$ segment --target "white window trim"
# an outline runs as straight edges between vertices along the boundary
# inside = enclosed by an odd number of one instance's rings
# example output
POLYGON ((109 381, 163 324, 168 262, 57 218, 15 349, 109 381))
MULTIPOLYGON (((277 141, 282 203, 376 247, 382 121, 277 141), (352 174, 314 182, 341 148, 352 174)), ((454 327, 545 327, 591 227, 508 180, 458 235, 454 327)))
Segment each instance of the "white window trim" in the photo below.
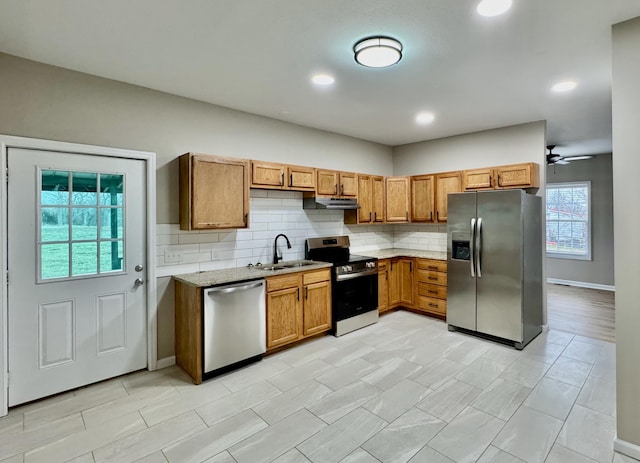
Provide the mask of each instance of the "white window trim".
MULTIPOLYGON (((588 246, 587 244, 588 251, 586 255, 580 255, 552 252, 546 251, 546 231, 545 234, 545 245, 546 257, 551 258, 590 261, 592 260, 592 231, 593 229, 592 224, 593 220, 592 213, 592 203, 591 196, 592 192, 591 185, 591 181, 573 181, 569 182, 547 183, 545 191, 545 218, 546 216, 546 198, 547 192, 551 189, 566 187, 587 186, 588 190, 588 211, 589 217, 587 222, 588 238, 587 236, 588 246)), ((551 221, 545 220, 548 224, 551 221)))
POLYGON ((1 301, 0 320, 0 396, 0 417, 8 413, 8 290, 7 233, 7 181, 7 154, 9 148, 35 149, 92 155, 118 157, 144 160, 146 166, 147 194, 146 235, 147 245, 147 272, 148 284, 146 284, 147 298, 147 370, 157 370, 157 292, 156 269, 156 164, 155 153, 55 141, 0 135, 0 170, 3 179, 0 183, 0 236, 2 240, 0 249, 1 271, 0 297, 1 301))

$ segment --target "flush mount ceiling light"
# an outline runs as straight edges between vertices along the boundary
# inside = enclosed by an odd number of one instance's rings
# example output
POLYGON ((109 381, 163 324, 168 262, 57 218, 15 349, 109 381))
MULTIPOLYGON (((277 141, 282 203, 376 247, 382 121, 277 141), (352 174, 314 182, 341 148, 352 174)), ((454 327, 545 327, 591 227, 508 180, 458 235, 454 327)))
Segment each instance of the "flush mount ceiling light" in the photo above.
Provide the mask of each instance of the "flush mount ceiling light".
POLYGON ((551 87, 552 91, 561 93, 562 92, 567 92, 572 90, 576 88, 577 84, 575 81, 565 81, 557 83, 551 87))
POLYGON ((363 39, 356 43, 353 49, 356 62, 366 67, 379 68, 387 67, 396 64, 402 57, 402 52, 403 48, 401 42, 389 37, 377 36, 363 39))
POLYGON ((435 116, 433 113, 429 112, 422 112, 417 114, 415 119, 418 124, 422 125, 426 125, 430 124, 435 120, 435 116))
POLYGON ((477 12, 482 16, 491 17, 500 15, 504 13, 510 9, 512 5, 512 0, 482 0, 477 7, 477 12))
POLYGON ((316 74, 311 79, 314 84, 322 86, 326 86, 331 85, 335 82, 335 78, 332 76, 328 74, 316 74))

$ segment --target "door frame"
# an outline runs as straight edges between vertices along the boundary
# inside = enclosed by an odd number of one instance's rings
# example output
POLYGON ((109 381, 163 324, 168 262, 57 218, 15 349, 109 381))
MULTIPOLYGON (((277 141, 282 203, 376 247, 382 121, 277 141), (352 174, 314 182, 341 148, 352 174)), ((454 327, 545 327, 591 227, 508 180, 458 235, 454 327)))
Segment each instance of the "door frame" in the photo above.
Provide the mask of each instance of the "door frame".
POLYGON ((107 156, 143 160, 146 166, 146 192, 147 196, 146 207, 146 257, 147 279, 146 290, 147 342, 147 370, 157 370, 157 290, 155 253, 156 229, 156 164, 155 153, 73 143, 62 142, 40 139, 0 135, 0 237, 1 241, 0 252, 1 271, 0 298, 1 309, 0 314, 0 389, 0 417, 8 414, 8 396, 9 384, 8 361, 8 259, 7 255, 8 240, 7 163, 8 150, 12 148, 33 149, 99 156, 107 156))

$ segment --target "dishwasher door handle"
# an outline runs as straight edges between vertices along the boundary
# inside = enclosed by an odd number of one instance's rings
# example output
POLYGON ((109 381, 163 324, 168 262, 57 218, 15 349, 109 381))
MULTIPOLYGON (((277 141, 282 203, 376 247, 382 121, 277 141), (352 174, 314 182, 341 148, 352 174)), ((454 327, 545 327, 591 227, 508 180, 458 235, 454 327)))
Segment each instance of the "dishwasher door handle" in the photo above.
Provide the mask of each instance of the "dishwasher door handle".
POLYGON ((262 285, 264 281, 260 280, 259 281, 252 283, 241 285, 233 286, 229 286, 221 288, 212 288, 206 291, 209 293, 231 293, 239 291, 242 291, 258 287, 262 285))

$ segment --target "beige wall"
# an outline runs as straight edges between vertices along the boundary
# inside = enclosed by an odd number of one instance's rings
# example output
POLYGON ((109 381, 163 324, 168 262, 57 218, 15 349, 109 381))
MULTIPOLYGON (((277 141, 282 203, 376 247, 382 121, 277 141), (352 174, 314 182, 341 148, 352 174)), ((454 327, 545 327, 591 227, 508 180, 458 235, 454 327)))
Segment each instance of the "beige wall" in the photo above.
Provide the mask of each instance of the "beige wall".
POLYGON ((547 165, 546 183, 555 183, 581 181, 591 181, 591 211, 592 225, 591 230, 592 260, 584 260, 553 258, 546 258, 547 277, 557 279, 582 282, 592 284, 614 286, 613 197, 612 158, 611 154, 602 154, 588 160, 577 161, 564 165, 547 165))
MULTIPOLYGON (((395 147, 393 151, 394 155, 394 175, 410 175, 422 173, 443 172, 525 162, 534 162, 545 165, 546 125, 544 120, 530 123, 416 143, 395 147)), ((545 169, 541 169, 541 174, 543 178, 545 169)), ((544 184, 544 178, 541 179, 541 184, 544 184)))
POLYGON ((617 438, 635 446, 635 457, 640 459, 640 332, 640 248, 637 244, 640 226, 638 175, 640 168, 640 94, 638 88, 640 81, 640 61, 637 56, 640 45, 640 17, 613 26, 613 82, 612 86, 613 116, 614 237, 615 241, 616 309, 616 347, 617 409, 617 438))
POLYGON ((318 130, 311 129, 139 87, 26 60, 0 53, 0 134, 13 135, 157 152, 157 223, 178 223, 178 155, 190 151, 253 159, 266 160, 386 175, 392 172, 392 151, 390 147, 318 130))

